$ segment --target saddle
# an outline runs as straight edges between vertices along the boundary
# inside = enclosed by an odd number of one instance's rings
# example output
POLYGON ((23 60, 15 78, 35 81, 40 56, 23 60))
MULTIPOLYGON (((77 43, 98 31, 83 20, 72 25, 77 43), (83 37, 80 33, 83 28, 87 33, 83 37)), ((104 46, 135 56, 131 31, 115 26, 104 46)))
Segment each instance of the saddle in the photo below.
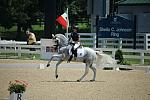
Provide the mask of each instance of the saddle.
POLYGON ((74 56, 75 60, 77 58, 82 58, 83 57, 85 53, 84 52, 84 48, 82 46, 78 46, 76 49, 75 46, 76 45, 72 46, 71 50, 71 54, 70 55, 69 53, 70 57, 68 60, 69 63, 71 61, 74 56), (74 48, 75 48, 75 49, 74 50, 74 48))

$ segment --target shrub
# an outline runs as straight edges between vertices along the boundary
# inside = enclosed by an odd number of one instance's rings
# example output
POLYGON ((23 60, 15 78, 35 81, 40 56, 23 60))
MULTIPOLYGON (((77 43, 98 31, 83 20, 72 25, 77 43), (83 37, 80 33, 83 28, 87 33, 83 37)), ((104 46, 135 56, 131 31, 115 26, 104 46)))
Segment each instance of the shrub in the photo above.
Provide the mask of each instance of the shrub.
POLYGON ((24 81, 18 80, 14 80, 16 81, 11 82, 13 81, 10 81, 8 90, 10 93, 10 94, 14 92, 17 93, 22 93, 26 91, 26 89, 27 85, 29 84, 24 81))
POLYGON ((123 64, 124 60, 122 51, 121 50, 117 50, 115 53, 115 59, 119 61, 116 62, 119 64, 123 64))

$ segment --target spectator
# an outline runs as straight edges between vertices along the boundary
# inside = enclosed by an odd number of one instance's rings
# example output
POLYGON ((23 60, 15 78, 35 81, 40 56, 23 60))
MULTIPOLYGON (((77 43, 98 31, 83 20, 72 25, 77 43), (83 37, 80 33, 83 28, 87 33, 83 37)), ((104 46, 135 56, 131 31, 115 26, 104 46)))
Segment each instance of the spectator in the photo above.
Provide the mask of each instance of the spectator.
POLYGON ((35 34, 31 32, 28 30, 27 32, 26 30, 27 38, 27 44, 32 45, 36 44, 36 39, 35 34))
MULTIPOLYGON (((27 44, 30 45, 35 45, 36 43, 36 39, 35 34, 31 32, 28 30, 26 31, 27 37, 27 44)), ((30 48, 30 51, 35 51, 37 49, 33 48, 30 48)), ((35 55, 31 58, 34 59, 35 59, 35 55)), ((31 53, 30 55, 32 55, 31 53)))

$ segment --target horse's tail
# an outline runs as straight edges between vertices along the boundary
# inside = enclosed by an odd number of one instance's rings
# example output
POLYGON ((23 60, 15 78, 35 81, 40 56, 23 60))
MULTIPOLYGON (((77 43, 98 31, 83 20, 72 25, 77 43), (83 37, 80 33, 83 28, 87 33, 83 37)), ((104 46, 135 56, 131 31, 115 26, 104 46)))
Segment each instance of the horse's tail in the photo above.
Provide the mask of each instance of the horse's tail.
POLYGON ((97 58, 96 63, 96 65, 97 67, 101 65, 108 64, 117 64, 117 60, 113 59, 110 55, 106 54, 105 54, 101 51, 96 51, 97 58))

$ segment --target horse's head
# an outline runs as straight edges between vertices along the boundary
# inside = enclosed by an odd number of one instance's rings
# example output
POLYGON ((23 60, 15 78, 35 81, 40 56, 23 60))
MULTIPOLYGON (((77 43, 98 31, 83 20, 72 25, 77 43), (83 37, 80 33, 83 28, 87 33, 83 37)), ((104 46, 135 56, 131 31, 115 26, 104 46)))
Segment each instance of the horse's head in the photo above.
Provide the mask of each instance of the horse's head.
POLYGON ((53 38, 52 38, 55 43, 60 47, 67 46, 68 44, 68 39, 62 34, 55 34, 57 35, 52 35, 53 38))

